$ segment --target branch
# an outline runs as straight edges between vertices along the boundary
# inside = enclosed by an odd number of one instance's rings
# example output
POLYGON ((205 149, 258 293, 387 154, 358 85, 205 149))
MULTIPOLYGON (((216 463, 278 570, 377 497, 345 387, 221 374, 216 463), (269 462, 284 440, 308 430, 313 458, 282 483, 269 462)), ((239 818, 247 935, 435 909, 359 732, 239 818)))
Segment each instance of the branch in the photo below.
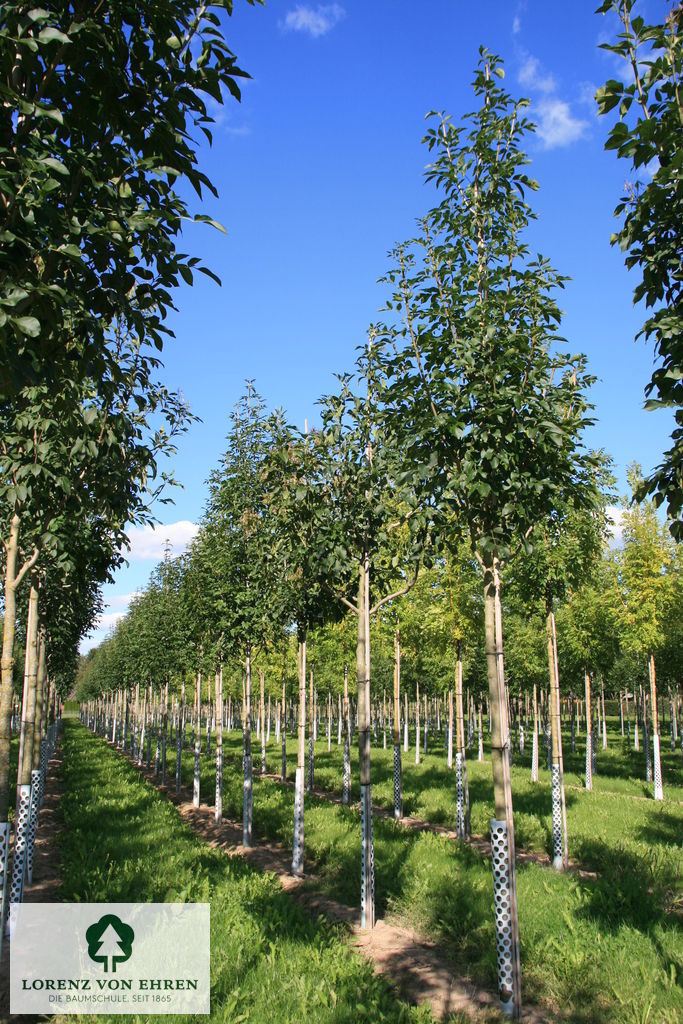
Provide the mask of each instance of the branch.
POLYGON ((419 564, 416 562, 414 577, 406 586, 399 590, 388 595, 379 601, 375 606, 370 609, 369 614, 370 616, 376 613, 382 606, 390 601, 407 593, 415 584, 418 578, 419 564))
POLYGON ((21 582, 29 570, 36 564, 39 554, 39 550, 36 546, 30 558, 25 562, 20 571, 15 577, 13 583, 15 589, 21 582))

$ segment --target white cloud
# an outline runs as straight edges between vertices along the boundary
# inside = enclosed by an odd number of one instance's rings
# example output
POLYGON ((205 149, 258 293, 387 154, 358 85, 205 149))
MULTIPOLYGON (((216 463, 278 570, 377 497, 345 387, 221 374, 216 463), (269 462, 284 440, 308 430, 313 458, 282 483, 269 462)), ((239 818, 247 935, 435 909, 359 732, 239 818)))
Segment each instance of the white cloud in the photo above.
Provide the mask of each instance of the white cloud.
POLYGON ((585 133, 588 126, 587 122, 573 116, 569 104, 555 97, 551 97, 539 101, 535 108, 538 115, 538 134, 547 149, 551 149, 568 145, 580 139, 585 133))
POLYGON ((513 19, 512 30, 513 34, 519 34, 521 27, 521 20, 519 16, 515 15, 513 19))
POLYGON ((531 55, 527 55, 518 73, 518 81, 523 85, 534 90, 546 93, 551 93, 555 91, 556 87, 555 81, 552 75, 541 73, 539 60, 531 55))
POLYGON ((606 511, 609 525, 608 528, 608 533, 612 539, 611 544, 617 547, 621 546, 623 542, 623 520, 624 510, 616 506, 607 506, 606 511))
POLYGON ((167 540, 171 547, 171 553, 174 557, 182 553, 196 535, 198 531, 198 526, 190 521, 182 520, 171 524, 135 528, 129 533, 130 549, 125 555, 128 561, 137 560, 161 560, 164 556, 165 547, 167 540))
POLYGON ((315 38, 325 35, 345 17, 345 9, 338 3, 319 5, 315 8, 300 4, 286 14, 284 21, 280 26, 285 30, 306 32, 315 38))

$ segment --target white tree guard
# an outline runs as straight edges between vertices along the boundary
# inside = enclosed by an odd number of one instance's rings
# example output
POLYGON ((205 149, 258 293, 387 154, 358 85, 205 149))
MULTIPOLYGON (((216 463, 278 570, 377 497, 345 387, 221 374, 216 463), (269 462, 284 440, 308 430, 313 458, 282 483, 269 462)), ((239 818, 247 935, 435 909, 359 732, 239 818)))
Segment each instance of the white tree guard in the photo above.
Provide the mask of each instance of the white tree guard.
POLYGON ((298 877, 303 876, 304 840, 304 767, 297 767, 295 777, 294 827, 293 837, 292 873, 298 877))
POLYGON ((34 769, 31 773, 31 795, 27 835, 26 858, 26 876, 28 884, 31 885, 33 880, 33 863, 35 839, 38 815, 40 804, 40 769, 34 769))
POLYGON ((200 803, 200 759, 201 745, 199 737, 198 735, 195 744, 194 768, 193 775, 193 807, 199 807, 200 803))
POLYGON ((484 757, 483 738, 483 733, 480 727, 478 730, 478 760, 479 762, 483 761, 484 757))
POLYGON ((182 743, 182 734, 179 727, 176 731, 176 754, 175 777, 175 788, 176 794, 179 794, 181 790, 181 765, 182 743))
POLYGON ((394 799, 394 818, 398 820, 403 817, 402 782, 402 768, 401 749, 400 744, 394 744, 393 767, 394 799))
POLYGON ((531 782, 538 782, 538 733, 535 727, 532 734, 532 749, 531 772, 531 782))
POLYGON ((466 836, 465 811, 465 791, 464 787, 463 762, 464 760, 462 752, 456 752, 455 759, 456 787, 456 832, 458 839, 464 840, 466 836))
POLYGON ((222 745, 216 747, 216 779, 215 802, 215 823, 221 823, 223 814, 223 752, 222 745))
POLYGON ((243 755, 243 845, 246 847, 252 847, 253 802, 253 760, 251 756, 243 755))
POLYGON ((645 725, 643 730, 644 738, 644 747, 646 763, 646 781, 650 783, 653 779, 652 757, 650 737, 648 728, 645 725))
POLYGON ((490 819, 492 864, 494 885, 494 902, 499 998, 503 1012, 512 1017, 515 1013, 515 982, 515 973, 516 969, 512 917, 512 898, 507 824, 505 820, 490 819))
POLYGON ((30 816, 31 798, 31 784, 21 784, 19 788, 19 806, 17 818, 15 824, 15 836, 13 866, 9 899, 10 903, 18 903, 22 902, 24 886, 24 879, 26 863, 27 843, 30 816))
POLYGON ((266 745, 265 730, 263 730, 261 734, 261 755, 260 774, 265 776, 267 767, 266 760, 266 745))
POLYGON ((343 762, 342 798, 342 803, 348 805, 350 801, 351 783, 350 753, 348 739, 344 739, 343 762))
POLYGON ((585 768, 585 788, 588 790, 592 790, 592 739, 592 733, 586 736, 585 768))
POLYGON ((314 741, 312 737, 309 737, 308 744, 307 773, 307 778, 306 787, 308 792, 311 792, 313 787, 314 771, 314 741))
POLYGON ((661 767, 660 746, 660 736, 655 732, 652 739, 653 747, 654 779, 654 800, 663 800, 663 788, 661 767))
POLYGON ((564 853, 562 829, 562 808, 559 764, 553 764, 551 771, 552 793, 552 823, 553 845, 553 865, 556 870, 562 870, 564 866, 564 853))
POLYGON ((372 785, 363 785, 360 787, 361 795, 361 929, 374 927, 375 917, 374 860, 372 801, 372 785))

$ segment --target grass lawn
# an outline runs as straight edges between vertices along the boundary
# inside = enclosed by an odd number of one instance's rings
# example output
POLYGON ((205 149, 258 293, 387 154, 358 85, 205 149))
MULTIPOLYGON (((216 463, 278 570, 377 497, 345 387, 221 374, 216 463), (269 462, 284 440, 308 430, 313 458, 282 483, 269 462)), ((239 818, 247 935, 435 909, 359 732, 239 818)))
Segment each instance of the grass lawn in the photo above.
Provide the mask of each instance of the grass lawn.
MULTIPOLYGON (((322 919, 314 920, 285 893, 272 875, 263 875, 236 857, 225 856, 194 836, 171 805, 146 782, 140 780, 137 770, 76 722, 66 720, 63 733, 65 790, 59 807, 64 826, 61 836, 61 898, 65 901, 208 901, 211 905, 211 1022, 287 1024, 294 1022, 426 1022, 432 1019, 427 1010, 417 1010, 398 1000, 389 987, 345 941, 343 931, 322 919)), ((161 1020, 143 1014, 135 1017, 111 1016, 68 1018, 101 1022, 161 1020)), ((170 1016, 169 1022, 206 1021, 206 1017, 170 1016)))
MULTIPOLYGON (((642 782, 643 755, 625 751, 620 737, 613 732, 607 752, 600 748, 593 794, 581 789, 582 736, 575 755, 566 758, 567 804, 570 855, 598 878, 572 873, 561 876, 548 867, 531 864, 518 868, 518 899, 525 999, 539 1002, 560 1018, 583 1024, 647 1022, 651 1024, 674 1024, 683 1012, 683 946, 680 927, 683 818, 683 791, 672 784, 680 775, 680 753, 662 750, 665 802, 658 804, 648 797, 651 787, 642 782)), ((432 938, 439 938, 457 970, 495 988, 496 971, 490 863, 467 846, 430 834, 407 831, 390 820, 374 819, 376 894, 379 914, 416 927, 432 938)), ((358 906, 360 884, 359 807, 346 808, 306 797, 305 853, 325 892, 344 902, 358 906)), ((414 746, 404 758, 405 812, 451 826, 455 818, 455 776, 446 767, 442 744, 437 744, 417 768, 414 763, 414 746)), ((549 852, 551 840, 550 774, 541 766, 539 784, 529 783, 529 748, 523 759, 518 756, 512 771, 517 844, 549 852)), ((260 745, 254 741, 255 766, 254 835, 278 839, 291 848, 293 791, 271 780, 259 780, 260 745)), ((490 762, 468 761, 473 831, 485 834, 494 809, 490 762)), ((225 817, 242 819, 241 732, 235 731, 225 738, 225 817)), ((341 788, 341 753, 334 742, 330 754, 325 739, 317 744, 315 784, 339 793, 341 788)), ((391 808, 393 804, 392 750, 373 747, 373 800, 391 808)), ((213 803, 214 761, 202 754, 202 802, 213 803)), ((269 768, 279 772, 280 750, 272 739, 268 752, 269 768)), ((183 756, 183 780, 190 785, 194 759, 188 749, 183 756)), ((293 777, 296 754, 295 741, 288 739, 288 775, 293 777)), ((169 746, 169 781, 174 777, 175 747, 169 746)), ((357 764, 357 751, 352 752, 352 770, 357 764)))

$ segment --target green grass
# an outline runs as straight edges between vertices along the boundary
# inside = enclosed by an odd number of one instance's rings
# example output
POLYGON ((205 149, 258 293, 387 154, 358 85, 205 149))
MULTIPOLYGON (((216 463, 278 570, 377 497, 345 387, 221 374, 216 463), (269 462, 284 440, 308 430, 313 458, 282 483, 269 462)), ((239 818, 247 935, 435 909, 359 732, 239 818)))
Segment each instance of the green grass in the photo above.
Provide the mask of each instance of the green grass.
MULTIPOLYGON (((582 736, 575 755, 567 758, 567 798, 570 855, 598 878, 556 874, 551 868, 533 864, 518 868, 518 896, 525 999, 540 1002, 559 1017, 581 1024, 648 1022, 652 1024, 673 1024, 682 1012, 683 949, 680 933, 681 838, 683 830, 682 790, 673 786, 681 754, 662 750, 666 800, 661 805, 643 797, 651 790, 639 777, 643 755, 624 752, 620 738, 613 734, 607 751, 599 750, 594 793, 579 788, 582 736)), ((457 970, 495 989, 495 962, 490 863, 469 847, 432 834, 409 831, 389 820, 374 819, 377 912, 439 938, 457 970)), ((358 810, 306 797, 305 853, 324 891, 340 900, 358 906, 360 867, 358 810)), ((404 758, 405 811, 452 827, 455 817, 455 785, 440 746, 414 766, 414 747, 404 758)), ((530 784, 529 751, 512 769, 517 845, 550 852, 551 832, 549 773, 541 767, 539 784, 530 784)), ((271 780, 258 780, 259 744, 255 743, 254 829, 256 836, 275 838, 291 848, 293 791, 271 780)), ((473 831, 486 834, 493 807, 490 762, 468 761, 473 831)), ((225 817, 242 818, 241 733, 226 736, 225 817)), ((341 755, 335 743, 330 754, 324 740, 316 746, 315 785, 340 793, 341 755)), ((392 749, 373 748, 373 802, 392 807, 392 749)), ((202 756, 202 802, 213 802, 214 759, 202 756)), ((193 757, 188 750, 183 755, 183 781, 191 784, 193 757)), ((272 741, 268 753, 269 768, 278 772, 281 752, 272 741)), ((288 775, 294 774, 295 744, 288 739, 288 775)), ((172 785, 176 748, 169 747, 169 777, 172 785)))
MULTIPOLYGON (((211 905, 211 1021, 238 1024, 247 1021, 287 1024, 294 1021, 330 1022, 385 1021, 426 1022, 431 1019, 428 1010, 415 1010, 396 998, 386 981, 372 973, 370 966, 346 944, 343 930, 321 919, 314 920, 283 892, 275 877, 257 872, 240 859, 225 856, 194 836, 175 811, 127 762, 75 722, 64 722, 64 793, 60 802, 62 899, 66 901, 208 901, 211 905)), ((92 1021, 160 1020, 143 1015, 134 1017, 91 1017, 92 1021)), ((172 1016, 170 1021, 207 1019, 172 1016)))

